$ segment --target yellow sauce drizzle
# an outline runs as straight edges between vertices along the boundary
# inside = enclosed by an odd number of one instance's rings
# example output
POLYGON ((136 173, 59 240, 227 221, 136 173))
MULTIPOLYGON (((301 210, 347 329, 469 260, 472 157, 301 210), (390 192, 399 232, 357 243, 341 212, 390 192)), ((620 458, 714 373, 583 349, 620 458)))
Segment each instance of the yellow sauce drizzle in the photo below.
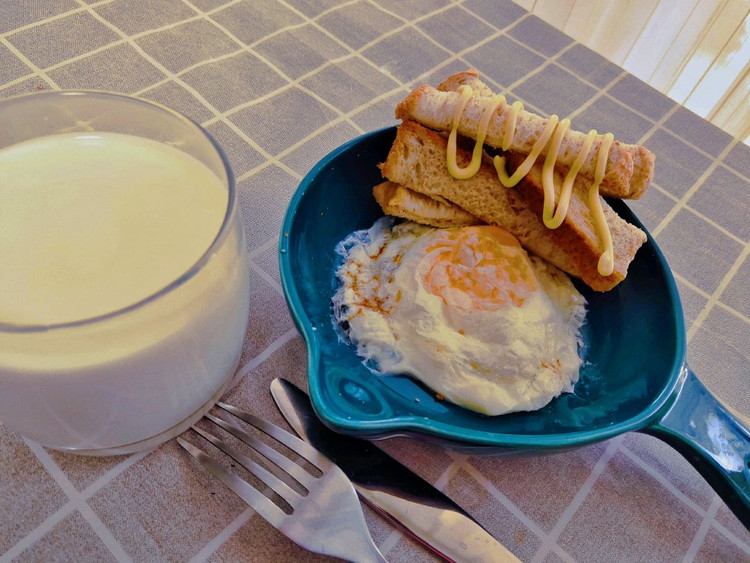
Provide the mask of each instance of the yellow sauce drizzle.
POLYGON ((463 85, 458 88, 460 96, 454 112, 451 130, 448 141, 448 146, 446 156, 446 163, 449 171, 452 176, 457 179, 467 179, 473 176, 479 169, 481 161, 481 154, 484 137, 482 139, 482 144, 477 140, 470 164, 465 168, 460 168, 457 163, 457 132, 460 119, 468 102, 473 94, 473 88, 463 85))
POLYGON ((570 124, 569 119, 564 119, 560 123, 553 139, 553 144, 545 159, 542 176, 542 181, 544 192, 543 220, 546 227, 553 229, 558 228, 563 222, 567 214, 573 186, 576 177, 583 163, 588 156, 597 134, 597 130, 590 130, 580 150, 566 176, 561 188, 559 201, 555 210, 555 194, 553 173, 560 144, 570 124))
POLYGON ((569 193, 566 199, 564 185, 561 191, 559 203, 555 214, 555 194, 554 177, 553 173, 559 151, 559 148, 566 133, 570 127, 570 119, 564 118, 559 123, 552 138, 549 149, 544 162, 542 173, 542 182, 544 194, 543 215, 543 222, 549 228, 555 228, 559 226, 564 218, 567 211, 569 200, 569 193))
POLYGON ((453 118, 453 124, 448 143, 447 160, 447 166, 452 176, 458 179, 468 179, 475 175, 478 171, 482 162, 483 147, 490 121, 498 106, 507 103, 504 95, 497 95, 489 98, 484 108, 482 117, 479 124, 476 135, 476 140, 470 163, 467 167, 462 168, 457 165, 456 148, 457 126, 468 99, 464 101, 465 92, 468 91, 471 98, 472 88, 463 85, 459 89, 462 95, 453 118))
POLYGON ((531 151, 521 165, 516 170, 512 176, 508 176, 505 167, 505 157, 495 156, 493 162, 499 178, 502 184, 507 187, 515 186, 519 182, 526 176, 534 164, 539 155, 553 134, 558 124, 558 119, 557 115, 552 115, 548 120, 541 135, 535 142, 531 151))
MULTIPOLYGON (((556 207, 553 174, 562 141, 570 127, 570 119, 559 120, 557 115, 552 115, 524 161, 510 177, 505 170, 505 157, 495 156, 493 162, 500 181, 506 187, 513 187, 526 176, 546 145, 550 142, 550 148, 546 156, 542 172, 542 182, 544 193, 543 219, 545 226, 551 229, 559 228, 567 214, 575 178, 590 152, 597 135, 597 130, 590 130, 566 176, 561 187, 560 198, 556 207)), ((487 101, 478 128, 470 165, 462 169, 457 164, 457 133, 460 119, 473 93, 473 89, 465 84, 457 88, 460 96, 454 112, 446 157, 448 170, 453 177, 459 179, 468 179, 477 173, 480 167, 483 148, 490 120, 500 105, 507 104, 504 95, 494 96, 487 101)), ((610 276, 614 269, 614 253, 611 233, 604 214, 599 195, 599 187, 604 177, 609 151, 614 139, 612 133, 603 136, 597 155, 594 181, 588 191, 589 203, 597 236, 602 241, 603 250, 597 265, 599 275, 610 276)), ((502 150, 509 150, 516 131, 518 118, 524 107, 522 102, 516 101, 509 107, 501 146, 502 150)))
POLYGON ((600 275, 605 276, 611 275, 614 269, 614 256, 612 239, 609 227, 604 214, 599 193, 599 187, 604 177, 609 151, 614 138, 613 133, 608 133, 603 136, 598 152, 595 173, 594 183, 589 187, 589 205, 592 212, 595 226, 599 238, 603 243, 604 248, 598 263, 598 271, 600 275))
POLYGON ((507 151, 510 147, 516 130, 518 118, 522 109, 523 111, 523 103, 519 101, 515 101, 511 106, 506 120, 503 139, 501 146, 502 150, 507 151))

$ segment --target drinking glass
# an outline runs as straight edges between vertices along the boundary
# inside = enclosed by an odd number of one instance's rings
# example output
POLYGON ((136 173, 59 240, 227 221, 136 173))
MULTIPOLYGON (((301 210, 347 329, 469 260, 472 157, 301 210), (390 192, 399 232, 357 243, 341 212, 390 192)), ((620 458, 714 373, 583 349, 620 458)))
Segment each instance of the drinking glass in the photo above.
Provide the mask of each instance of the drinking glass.
MULTIPOLYGON (((62 133, 92 134, 117 133, 156 141, 177 149, 198 160, 217 176, 228 195, 223 221, 207 251, 197 256, 194 263, 164 286, 134 304, 93 317, 54 324, 25 324, 0 316, 0 422, 23 436, 54 449, 90 455, 122 454, 153 447, 181 433, 204 414, 227 389, 239 361, 248 321, 249 290, 247 253, 232 170, 221 148, 202 127, 166 107, 130 96, 101 92, 63 91, 25 95, 0 101, 0 151, 12 145, 62 133)), ((0 279, 3 269, 11 266, 0 264, 0 279)))

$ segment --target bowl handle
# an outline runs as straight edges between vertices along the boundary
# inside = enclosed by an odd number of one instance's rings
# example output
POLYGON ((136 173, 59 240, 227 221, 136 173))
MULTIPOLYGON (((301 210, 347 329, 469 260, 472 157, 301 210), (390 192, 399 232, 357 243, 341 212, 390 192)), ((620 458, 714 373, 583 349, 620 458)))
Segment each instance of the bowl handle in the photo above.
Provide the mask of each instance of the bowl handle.
POLYGON ((681 373, 682 385, 677 385, 675 399, 659 418, 641 430, 664 441, 681 453, 700 473, 735 514, 745 527, 750 528, 750 431, 717 400, 698 379, 686 363, 681 373))

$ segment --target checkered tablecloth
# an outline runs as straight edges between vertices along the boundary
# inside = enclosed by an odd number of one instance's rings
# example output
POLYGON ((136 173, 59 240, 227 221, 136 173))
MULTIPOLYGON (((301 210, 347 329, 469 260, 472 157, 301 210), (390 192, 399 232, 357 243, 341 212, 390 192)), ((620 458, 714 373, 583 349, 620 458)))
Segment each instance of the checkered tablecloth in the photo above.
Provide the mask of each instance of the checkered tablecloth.
MULTIPOLYGON (((656 178, 646 196, 631 205, 662 248, 676 276, 688 330, 688 362, 708 388, 741 416, 750 413, 750 147, 713 126, 507 0, 1 0, 0 5, 0 96, 55 89, 101 89, 138 95, 172 107, 203 125, 225 149, 235 171, 250 254, 252 296, 249 327, 232 399, 284 426, 267 390, 271 379, 281 375, 305 387, 306 351, 284 303, 276 260, 280 223, 288 201, 305 173, 327 152, 362 133, 395 123, 393 108, 415 85, 438 82, 453 72, 475 67, 485 82, 538 113, 571 116, 576 130, 610 130, 623 141, 643 143, 657 154, 656 178)), ((650 436, 632 433, 573 451, 541 457, 472 457, 448 452, 412 439, 392 439, 379 445, 450 495, 523 561, 750 561, 750 535, 696 471, 675 451, 650 436)), ((83 458, 50 451, 0 426, 0 561, 319 560, 287 540, 187 457, 173 440, 149 452, 111 458, 83 458)), ((368 509, 366 516, 377 545, 391 561, 428 561, 434 557, 368 509)))

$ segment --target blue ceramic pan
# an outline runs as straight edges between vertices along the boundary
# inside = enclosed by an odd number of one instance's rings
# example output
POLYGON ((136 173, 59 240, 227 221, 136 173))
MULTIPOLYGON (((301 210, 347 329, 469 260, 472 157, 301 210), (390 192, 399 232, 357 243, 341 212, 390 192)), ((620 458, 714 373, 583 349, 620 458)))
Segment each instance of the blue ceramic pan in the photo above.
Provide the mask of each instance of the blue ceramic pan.
MULTIPOLYGON (((750 433, 705 388, 685 363, 686 342, 683 316, 676 287, 667 264, 651 236, 632 262, 627 279, 610 292, 597 293, 580 284, 579 288, 590 304, 584 329, 586 363, 574 393, 561 396, 539 411, 487 417, 436 399, 435 394, 404 374, 378 375, 368 369, 332 323, 331 298, 335 290, 336 244, 354 230, 369 228, 382 213, 372 197, 371 188, 382 180, 377 164, 384 161, 395 136, 395 128, 387 128, 355 139, 326 156, 302 181, 287 210, 280 241, 280 271, 288 307, 307 344, 309 388, 314 409, 323 422, 336 432, 371 439, 405 435, 442 442, 445 446, 478 454, 541 453, 585 445, 631 431, 646 432, 667 442, 685 456, 718 493, 746 526, 750 526, 750 433)), ((643 228, 638 220, 620 200, 609 203, 625 219, 643 228)))

